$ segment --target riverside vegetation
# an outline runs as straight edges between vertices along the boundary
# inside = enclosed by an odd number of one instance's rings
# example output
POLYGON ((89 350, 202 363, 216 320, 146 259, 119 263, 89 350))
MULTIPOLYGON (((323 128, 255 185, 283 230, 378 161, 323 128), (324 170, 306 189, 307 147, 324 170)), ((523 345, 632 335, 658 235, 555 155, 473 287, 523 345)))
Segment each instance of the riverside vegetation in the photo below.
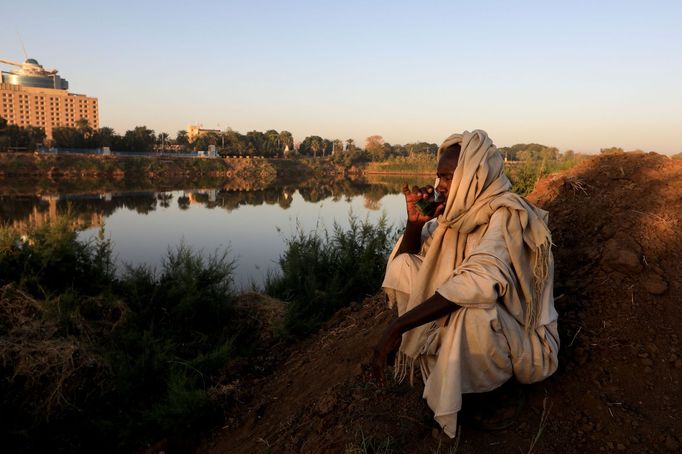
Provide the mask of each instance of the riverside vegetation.
MULTIPOLYGON (((3 445, 32 451, 58 448, 68 451, 84 451, 105 446, 114 451, 134 449, 172 433, 191 436, 218 423, 231 404, 214 390, 234 373, 230 366, 240 361, 244 363, 267 348, 258 332, 263 323, 247 308, 237 304, 231 275, 233 264, 225 252, 204 259, 184 246, 169 252, 158 275, 145 267, 128 268, 118 277, 113 265, 110 245, 102 234, 94 243, 80 243, 66 217, 22 235, 7 227, 0 230, 0 361, 3 379, 0 389, 0 420, 3 445)), ((383 273, 383 263, 393 240, 392 229, 383 222, 374 225, 352 218, 347 232, 336 226, 332 232, 300 233, 287 242, 288 249, 280 261, 282 274, 270 276, 267 289, 286 299, 284 323, 276 328, 277 341, 288 343, 314 330, 339 307, 374 292, 383 273)))

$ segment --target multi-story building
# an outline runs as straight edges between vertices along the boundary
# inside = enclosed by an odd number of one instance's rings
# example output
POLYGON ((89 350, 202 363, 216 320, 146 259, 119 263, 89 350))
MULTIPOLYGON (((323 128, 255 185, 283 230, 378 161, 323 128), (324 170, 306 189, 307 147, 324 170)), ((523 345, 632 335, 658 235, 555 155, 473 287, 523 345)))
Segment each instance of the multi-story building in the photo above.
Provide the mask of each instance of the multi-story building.
POLYGON ((210 133, 221 134, 221 130, 217 129, 211 129, 203 128, 203 125, 191 124, 187 126, 188 139, 190 143, 194 141, 197 137, 210 133))
POLYGON ((1 59, 0 63, 17 66, 21 69, 9 72, 2 71, 0 82, 0 117, 6 119, 8 123, 24 127, 31 126, 44 128, 47 138, 52 138, 52 131, 54 127, 63 126, 76 126, 76 122, 82 118, 86 119, 92 128, 99 128, 98 99, 68 92, 68 82, 57 75, 57 70, 45 70, 35 59, 27 59, 23 64, 1 59))

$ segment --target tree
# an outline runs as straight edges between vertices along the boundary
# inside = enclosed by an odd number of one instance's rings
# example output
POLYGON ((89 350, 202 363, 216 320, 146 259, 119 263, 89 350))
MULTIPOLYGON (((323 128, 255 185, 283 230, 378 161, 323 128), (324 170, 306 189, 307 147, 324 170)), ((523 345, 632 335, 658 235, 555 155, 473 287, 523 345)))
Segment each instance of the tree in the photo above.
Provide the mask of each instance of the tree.
POLYGON ((264 155, 264 152, 266 140, 265 134, 259 131, 248 131, 246 135, 247 154, 258 155, 264 155))
POLYGON ((56 147, 65 148, 84 148, 85 146, 83 135, 81 133, 78 129, 70 127, 55 127, 52 131, 53 142, 56 147))
POLYGON ((247 143, 245 137, 239 133, 230 129, 229 129, 223 133, 223 138, 225 145, 224 154, 241 155, 247 155, 247 143))
POLYGON ((31 150, 35 149, 37 145, 43 142, 45 138, 45 133, 43 128, 29 126, 24 128, 16 125, 8 125, 8 122, 4 119, 0 117, 0 149, 17 148, 31 150))
POLYGON ((279 133, 279 137, 280 143, 282 150, 286 147, 288 147, 290 151, 294 149, 294 139, 292 134, 288 131, 284 130, 279 133))
POLYGON ((319 136, 307 136, 301 143, 299 147, 299 153, 302 155, 317 157, 318 152, 324 152, 327 148, 327 146, 331 147, 331 142, 324 139, 319 136))
POLYGON ((379 161, 384 160, 385 156, 384 146, 383 148, 384 142, 383 137, 379 135, 373 135, 366 138, 365 143, 365 148, 366 150, 374 161, 379 161))
POLYGON ((334 139, 332 143, 332 154, 334 157, 338 153, 343 151, 343 142, 339 139, 334 139))
POLYGON ((189 143, 188 134, 186 130, 179 130, 176 135, 175 143, 178 145, 182 145, 185 146, 189 145, 189 143))
POLYGON ((282 153, 282 148, 280 145, 280 137, 279 133, 275 130, 269 130, 264 133, 264 141, 262 153, 265 156, 278 156, 282 153))
POLYGON ((113 129, 109 127, 102 127, 94 133, 94 141, 97 145, 97 147, 109 147, 113 149, 115 145, 121 144, 121 136, 117 135, 113 129))
POLYGON ((575 153, 574 151, 569 149, 563 153, 562 153, 561 157, 562 161, 573 161, 575 158, 575 153))
POLYGON ((348 151, 352 151, 355 149, 354 140, 349 138, 349 139, 346 140, 347 147, 346 150, 348 151))
POLYGON ((555 147, 550 147, 540 144, 532 143, 530 144, 516 144, 510 147, 504 147, 499 149, 500 153, 508 160, 532 161, 551 160, 557 160, 559 157, 559 150, 555 147))
POLYGON ((158 142, 157 143, 163 150, 169 141, 169 137, 170 137, 168 133, 163 132, 159 134, 157 138, 158 142))
POLYGON ((321 146, 321 144, 319 138, 318 139, 317 137, 312 139, 310 144, 310 148, 313 152, 313 157, 315 157, 321 146))
POLYGON ((138 126, 131 130, 127 130, 123 138, 126 150, 133 151, 152 151, 155 143, 156 143, 156 138, 153 130, 149 129, 145 126, 138 126))
POLYGON ((221 143, 221 137, 217 133, 213 132, 202 134, 196 138, 192 145, 194 150, 208 150, 209 146, 214 145, 212 146, 217 146, 220 141, 221 143))

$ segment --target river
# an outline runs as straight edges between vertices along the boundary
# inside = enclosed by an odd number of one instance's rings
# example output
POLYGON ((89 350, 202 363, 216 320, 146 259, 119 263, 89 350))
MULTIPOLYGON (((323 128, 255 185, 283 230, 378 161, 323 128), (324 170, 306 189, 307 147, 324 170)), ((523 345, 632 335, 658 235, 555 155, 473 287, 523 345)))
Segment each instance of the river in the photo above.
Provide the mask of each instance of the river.
MULTIPOLYGON (((289 238, 299 229, 306 232, 331 228, 335 222, 344 228, 348 225, 350 214, 375 223, 384 215, 390 225, 403 225, 405 221, 404 198, 399 191, 402 177, 363 181, 340 180, 303 186, 275 186, 262 189, 232 188, 228 184, 186 189, 181 186, 160 190, 121 191, 101 192, 93 189, 17 195, 0 194, 0 221, 22 229, 41 224, 68 212, 82 241, 91 241, 103 230, 105 237, 110 239, 119 273, 128 265, 146 265, 158 270, 169 251, 183 243, 205 256, 218 251, 228 250, 230 259, 235 261, 234 281, 237 289, 261 288, 267 275, 278 270, 277 262, 289 238)), ((425 179, 416 177, 409 180, 423 184, 425 179)))

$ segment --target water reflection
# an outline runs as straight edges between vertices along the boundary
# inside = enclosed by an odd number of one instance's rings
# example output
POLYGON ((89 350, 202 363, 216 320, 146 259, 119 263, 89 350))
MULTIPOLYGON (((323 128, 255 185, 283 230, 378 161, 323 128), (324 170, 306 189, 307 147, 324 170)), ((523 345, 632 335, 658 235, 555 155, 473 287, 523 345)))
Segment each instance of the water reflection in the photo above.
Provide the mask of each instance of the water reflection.
MULTIPOLYGON (((284 241, 297 225, 308 231, 322 224, 330 227, 335 222, 345 225, 350 210, 361 218, 378 219, 384 212, 392 223, 403 222, 404 209, 400 191, 402 180, 376 178, 371 180, 343 180, 315 181, 305 185, 290 184, 259 188, 223 183, 217 186, 195 187, 188 189, 122 191, 75 191, 52 194, 0 195, 0 221, 22 232, 56 219, 59 215, 67 213, 75 229, 81 230, 80 237, 87 240, 95 236, 102 225, 111 240, 119 263, 159 265, 167 250, 183 241, 192 247, 211 254, 217 247, 228 247, 238 264, 235 278, 239 285, 262 284, 266 273, 273 268, 284 247, 284 241)), ((429 179, 414 182, 421 185, 429 179)))

